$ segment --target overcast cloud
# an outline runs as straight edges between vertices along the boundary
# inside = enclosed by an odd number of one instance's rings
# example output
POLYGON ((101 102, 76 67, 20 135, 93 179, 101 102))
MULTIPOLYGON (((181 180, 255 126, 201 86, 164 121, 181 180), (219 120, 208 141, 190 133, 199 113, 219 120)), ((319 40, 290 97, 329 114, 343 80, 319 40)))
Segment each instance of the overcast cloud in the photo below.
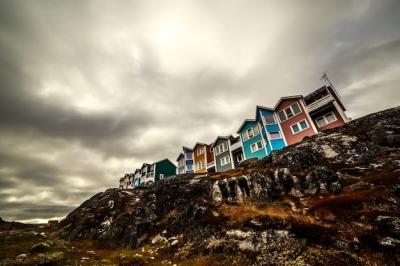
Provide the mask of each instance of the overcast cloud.
POLYGON ((0 216, 6 219, 28 221, 42 221, 52 217, 62 217, 88 197, 109 187, 116 187, 120 176, 127 172, 131 172, 143 162, 151 162, 167 157, 174 161, 182 145, 192 146, 196 141, 211 142, 216 136, 234 133, 244 118, 254 117, 255 105, 273 106, 281 96, 306 94, 323 85, 320 76, 325 69, 341 95, 351 117, 356 118, 369 113, 400 105, 400 1, 215 1, 40 1, 5 1, 0 1, 0 216))

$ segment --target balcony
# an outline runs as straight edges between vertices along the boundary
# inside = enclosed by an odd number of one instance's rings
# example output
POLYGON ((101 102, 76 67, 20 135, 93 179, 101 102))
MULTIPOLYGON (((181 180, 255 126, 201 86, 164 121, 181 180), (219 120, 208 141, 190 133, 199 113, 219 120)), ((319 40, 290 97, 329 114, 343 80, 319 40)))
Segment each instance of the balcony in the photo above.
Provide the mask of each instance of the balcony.
POLYGON ((334 101, 335 100, 333 96, 330 94, 327 95, 319 99, 314 102, 313 102, 306 106, 308 112, 311 112, 316 110, 334 101))
POLYGON ((214 161, 209 163, 208 163, 206 168, 209 169, 210 168, 215 167, 215 162, 214 161))
POLYGON ((239 141, 230 145, 231 151, 238 149, 238 148, 242 148, 241 143, 241 141, 239 141))

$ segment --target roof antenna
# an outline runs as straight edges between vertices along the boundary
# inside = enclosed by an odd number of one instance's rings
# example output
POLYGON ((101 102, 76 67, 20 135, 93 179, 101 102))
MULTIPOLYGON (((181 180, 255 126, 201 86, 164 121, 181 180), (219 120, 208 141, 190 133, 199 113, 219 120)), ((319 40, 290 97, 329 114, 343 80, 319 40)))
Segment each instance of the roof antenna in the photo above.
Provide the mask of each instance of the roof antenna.
POLYGON ((341 98, 337 91, 336 90, 336 89, 331 82, 328 77, 327 72, 329 71, 324 71, 322 74, 322 76, 320 80, 323 80, 329 83, 329 84, 334 91, 335 93, 339 98, 339 99, 341 98))

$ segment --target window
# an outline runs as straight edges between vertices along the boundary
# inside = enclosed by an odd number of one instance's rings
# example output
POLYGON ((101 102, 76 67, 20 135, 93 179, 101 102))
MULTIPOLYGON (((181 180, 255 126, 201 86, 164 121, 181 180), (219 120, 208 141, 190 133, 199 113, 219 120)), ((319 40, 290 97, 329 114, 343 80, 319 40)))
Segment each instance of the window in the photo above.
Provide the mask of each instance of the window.
POLYGON ((336 117, 335 117, 334 113, 330 112, 332 113, 327 114, 325 117, 328 123, 330 123, 336 121, 336 117))
POLYGON ((259 141, 256 143, 251 144, 250 148, 253 153, 263 148, 263 144, 262 141, 259 141))
POLYGON ((304 130, 308 128, 308 124, 307 124, 306 120, 303 120, 299 122, 299 124, 302 130, 304 130))
POLYGON ((186 160, 191 160, 192 158, 192 152, 187 152, 185 153, 186 157, 186 160))
POLYGON ((292 105, 292 109, 295 115, 299 114, 301 111, 299 106, 297 102, 292 105))
POLYGON ((294 134, 298 133, 308 128, 309 127, 308 124, 306 120, 303 120, 299 122, 292 125, 291 124, 291 128, 293 133, 294 134))
POLYGON ((272 124, 276 123, 275 120, 274 116, 272 115, 266 115, 265 117, 264 115, 265 124, 272 124))
POLYGON ((269 132, 270 138, 271 140, 280 139, 281 137, 280 132, 269 132))
POLYGON ((248 136, 247 136, 246 132, 244 132, 240 135, 242 135, 242 139, 243 141, 247 141, 248 140, 248 136))
POLYGON ((286 120, 286 116, 284 112, 282 111, 281 110, 278 114, 279 118, 281 121, 282 122, 286 120))
POLYGON ((287 118, 291 118, 293 115, 294 117, 294 115, 291 108, 289 107, 290 108, 286 108, 285 111, 287 118))
POLYGON ((223 143, 223 151, 229 150, 228 149, 228 142, 226 141, 224 142, 223 143))
POLYGON ((282 111, 278 112, 278 115, 281 122, 282 122, 300 113, 301 113, 301 109, 298 103, 299 102, 297 102, 286 108, 282 111))
POLYGON ((226 156, 220 159, 221 165, 222 166, 224 166, 230 163, 230 159, 229 155, 226 156))
POLYGON ((250 128, 246 130, 246 131, 248 138, 251 138, 255 135, 254 134, 253 128, 250 128))
POLYGON ((197 170, 202 169, 204 167, 203 162, 204 161, 200 161, 196 163, 196 166, 197 170))
POLYGON ((217 155, 226 151, 227 149, 228 151, 228 145, 227 141, 224 141, 224 142, 215 147, 215 154, 217 155))
POLYGON ((197 155, 200 155, 204 153, 204 147, 199 147, 201 148, 197 149, 197 155))
POLYGON ((322 127, 337 120, 337 119, 334 113, 332 112, 326 114, 322 116, 321 116, 316 119, 316 122, 319 127, 322 127))
POLYGON ((163 179, 164 178, 164 174, 160 174, 160 179, 163 179))

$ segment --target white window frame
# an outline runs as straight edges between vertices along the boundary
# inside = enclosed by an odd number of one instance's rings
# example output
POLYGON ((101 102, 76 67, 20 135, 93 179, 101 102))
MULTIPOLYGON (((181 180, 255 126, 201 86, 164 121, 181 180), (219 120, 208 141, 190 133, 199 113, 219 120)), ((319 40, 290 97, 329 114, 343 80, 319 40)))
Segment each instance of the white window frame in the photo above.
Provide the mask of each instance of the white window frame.
POLYGON ((246 141, 254 137, 259 135, 260 133, 260 129, 258 124, 254 125, 256 126, 246 129, 247 130, 242 133, 243 142, 244 141, 246 141), (250 130, 252 132, 252 136, 250 137, 248 133, 249 133, 250 130))
POLYGON ((287 119, 289 119, 295 116, 292 108, 291 105, 289 106, 288 107, 284 109, 285 117, 286 115, 287 119), (288 114, 287 110, 289 110, 292 115, 292 116, 289 117, 288 114))
POLYGON ((228 145, 227 141, 225 141, 219 144, 219 145, 215 147, 215 154, 218 155, 228 150, 228 145))
POLYGON ((292 132, 293 135, 297 134, 305 130, 309 129, 310 126, 309 125, 306 119, 304 119, 300 121, 291 125, 290 128, 292 132), (300 126, 301 121, 302 122, 304 121, 306 123, 307 127, 305 129, 301 129, 303 128, 300 126), (295 125, 297 125, 300 130, 298 132, 294 132, 293 127, 295 125))
POLYGON ((302 113, 303 111, 299 103, 297 102, 294 103, 280 111, 276 114, 278 114, 278 119, 279 117, 280 122, 283 122, 298 115, 302 113), (299 108, 300 112, 296 114, 294 111, 293 106, 294 105, 297 104, 299 108), (294 116, 288 117, 286 111, 287 109, 291 109, 290 110, 293 115, 294 116), (280 112, 284 112, 283 113, 285 116, 285 120, 281 120, 280 116, 279 115, 280 112))
POLYGON ((199 170, 204 168, 203 161, 200 161, 196 163, 196 167, 197 169, 195 170, 199 170))
POLYGON ((253 128, 247 128, 249 129, 245 129, 247 130, 245 131, 247 135, 247 138, 250 139, 254 137, 255 136, 254 131, 254 129, 253 128), (249 135, 249 132, 253 133, 252 134, 252 136, 249 135))
POLYGON ((230 157, 231 156, 228 155, 224 156, 224 157, 220 159, 221 166, 224 166, 230 163, 230 157))
POLYGON ((262 140, 258 141, 254 143, 251 144, 250 147, 252 153, 254 153, 264 148, 264 146, 262 140), (259 148, 258 149, 258 145, 256 144, 261 143, 261 147, 259 148), (255 148, 254 150, 253 148, 253 144, 255 148))
POLYGON ((198 156, 204 153, 204 146, 203 146, 198 149, 197 150, 197 154, 198 156))
POLYGON ((278 112, 278 120, 279 118, 280 122, 283 122, 287 120, 288 118, 286 116, 286 112, 285 114, 284 110, 282 110, 278 112), (283 113, 285 118, 286 119, 282 120, 279 114, 279 113, 283 113))
POLYGON ((280 132, 278 131, 274 132, 268 132, 269 136, 269 139, 272 140, 282 139, 282 136, 280 132), (271 133, 278 133, 279 135, 280 136, 276 138, 272 138, 271 133))
POLYGON ((244 132, 240 135, 242 135, 242 139, 243 141, 247 141, 248 140, 248 136, 247 136, 246 132, 244 132))
POLYGON ((316 118, 315 121, 318 127, 319 128, 323 127, 327 125, 337 121, 338 120, 336 114, 332 111, 328 113, 323 115, 316 118), (323 118, 324 122, 325 120, 325 125, 322 126, 318 124, 317 120, 321 118, 323 118), (328 121, 326 117, 331 114, 332 114, 335 119, 333 121, 329 122, 328 121))

